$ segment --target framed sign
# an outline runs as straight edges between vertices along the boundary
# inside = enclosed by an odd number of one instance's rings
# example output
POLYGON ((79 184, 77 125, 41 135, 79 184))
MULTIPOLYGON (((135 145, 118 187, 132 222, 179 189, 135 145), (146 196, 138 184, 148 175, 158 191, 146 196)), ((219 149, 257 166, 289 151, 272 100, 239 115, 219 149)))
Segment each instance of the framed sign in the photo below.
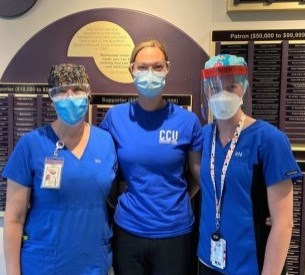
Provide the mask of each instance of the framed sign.
POLYGON ((242 0, 227 0, 227 12, 236 12, 259 11, 287 11, 304 10, 305 12, 305 1, 303 0, 288 0, 284 1, 274 0, 246 0, 248 1, 242 0))

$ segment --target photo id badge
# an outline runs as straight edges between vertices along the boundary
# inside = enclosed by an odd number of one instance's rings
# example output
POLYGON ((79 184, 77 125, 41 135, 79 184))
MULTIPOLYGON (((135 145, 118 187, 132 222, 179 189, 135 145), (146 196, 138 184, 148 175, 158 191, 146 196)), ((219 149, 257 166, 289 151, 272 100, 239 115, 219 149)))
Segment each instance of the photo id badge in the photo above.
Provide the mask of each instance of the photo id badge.
POLYGON ((211 253, 210 258, 212 265, 221 269, 224 269, 226 265, 226 241, 223 239, 219 237, 218 240, 214 237, 215 238, 211 238, 211 253))
POLYGON ((42 181, 41 188, 55 189, 59 189, 60 187, 61 181, 62 171, 64 160, 61 158, 54 158, 50 157, 45 159, 44 170, 42 181))

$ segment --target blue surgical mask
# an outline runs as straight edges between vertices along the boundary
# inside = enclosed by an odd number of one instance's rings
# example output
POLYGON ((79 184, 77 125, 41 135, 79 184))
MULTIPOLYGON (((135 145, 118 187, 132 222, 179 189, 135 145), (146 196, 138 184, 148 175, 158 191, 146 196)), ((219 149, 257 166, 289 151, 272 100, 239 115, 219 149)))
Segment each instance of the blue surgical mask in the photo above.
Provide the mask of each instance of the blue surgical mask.
POLYGON ((137 71, 133 73, 134 79, 134 84, 139 93, 145 97, 151 99, 156 97, 161 94, 162 91, 165 85, 165 80, 166 72, 156 72, 151 70, 143 72, 144 71, 137 71))
POLYGON ((87 111, 88 107, 88 97, 86 96, 84 97, 68 97, 60 98, 56 100, 52 101, 54 102, 54 107, 59 118, 65 123, 69 125, 75 125, 79 123, 84 117, 87 111))

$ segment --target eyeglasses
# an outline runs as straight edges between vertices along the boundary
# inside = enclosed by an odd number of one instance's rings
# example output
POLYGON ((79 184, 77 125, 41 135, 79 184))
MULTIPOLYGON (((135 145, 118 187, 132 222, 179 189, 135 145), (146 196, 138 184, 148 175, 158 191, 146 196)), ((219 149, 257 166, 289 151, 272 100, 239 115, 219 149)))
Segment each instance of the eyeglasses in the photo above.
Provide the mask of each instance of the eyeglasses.
POLYGON ((134 73, 139 71, 144 73, 148 73, 149 70, 151 70, 154 72, 168 72, 169 66, 169 61, 164 61, 164 62, 146 63, 141 63, 135 62, 130 64, 130 70, 133 74, 134 73))
POLYGON ((54 87, 49 89, 49 95, 52 100, 61 98, 68 97, 68 96, 77 98, 87 96, 90 92, 90 85, 88 84, 68 84, 70 85, 65 85, 54 87))

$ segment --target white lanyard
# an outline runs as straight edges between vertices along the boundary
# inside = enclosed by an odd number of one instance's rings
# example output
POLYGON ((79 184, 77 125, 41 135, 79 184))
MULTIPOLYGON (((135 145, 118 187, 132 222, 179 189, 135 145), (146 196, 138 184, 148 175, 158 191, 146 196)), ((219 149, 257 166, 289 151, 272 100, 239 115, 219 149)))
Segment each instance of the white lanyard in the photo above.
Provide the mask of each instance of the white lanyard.
POLYGON ((215 198, 216 212, 216 230, 219 230, 220 224, 220 214, 222 199, 225 180, 227 169, 233 153, 239 138, 242 129, 244 124, 245 118, 245 114, 242 114, 241 118, 238 124, 231 142, 230 145, 229 149, 226 155, 222 169, 221 176, 221 178, 220 195, 218 200, 217 196, 215 178, 215 155, 216 133, 216 123, 213 133, 212 148, 211 152, 210 165, 210 172, 213 185, 214 189, 215 198))

